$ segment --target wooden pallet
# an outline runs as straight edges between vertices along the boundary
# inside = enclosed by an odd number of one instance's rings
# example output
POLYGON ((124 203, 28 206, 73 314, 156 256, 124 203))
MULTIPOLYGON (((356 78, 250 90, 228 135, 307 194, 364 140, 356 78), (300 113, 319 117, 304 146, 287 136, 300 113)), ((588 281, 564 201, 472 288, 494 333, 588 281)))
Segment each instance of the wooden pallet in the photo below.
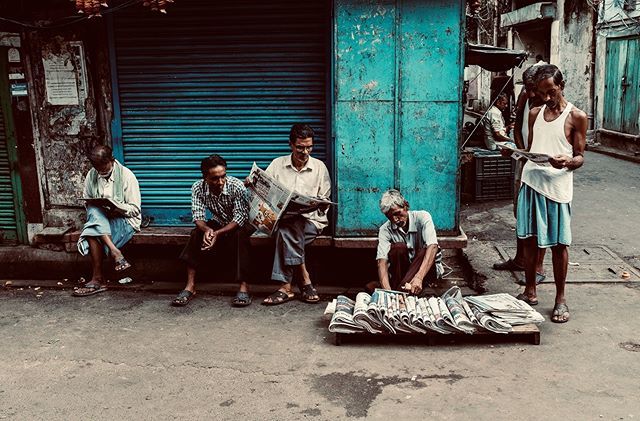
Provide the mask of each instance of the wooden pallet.
POLYGON ((525 341, 536 346, 540 344, 540 331, 535 323, 513 327, 513 332, 508 334, 502 334, 486 331, 481 331, 471 335, 462 333, 442 334, 434 332, 428 332, 424 334, 380 334, 358 333, 349 334, 343 333, 335 333, 334 342, 335 346, 340 346, 346 341, 355 340, 365 338, 378 338, 383 337, 387 338, 402 337, 424 338, 428 345, 435 345, 438 340, 460 338, 486 337, 499 338, 509 338, 509 340, 516 340, 525 341))

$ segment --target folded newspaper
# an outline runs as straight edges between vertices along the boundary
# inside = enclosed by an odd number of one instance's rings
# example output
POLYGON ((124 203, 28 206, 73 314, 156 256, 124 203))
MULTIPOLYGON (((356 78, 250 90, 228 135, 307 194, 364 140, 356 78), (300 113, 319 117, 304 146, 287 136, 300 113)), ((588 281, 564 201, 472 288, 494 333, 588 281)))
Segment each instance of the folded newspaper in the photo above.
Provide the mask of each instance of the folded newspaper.
POLYGON ((103 209, 109 213, 126 214, 127 210, 123 205, 113 199, 107 198, 81 198, 85 202, 87 206, 95 206, 103 209))
POLYGON ((514 148, 501 144, 496 144, 499 148, 511 151, 512 153, 511 157, 516 160, 524 159, 532 162, 540 166, 551 166, 550 162, 551 156, 541 153, 534 153, 521 149, 514 148))
POLYGON ((336 204, 325 198, 307 196, 289 189, 271 177, 254 162, 248 178, 248 186, 250 205, 249 220, 254 228, 271 236, 276 229, 279 221, 288 215, 297 215, 313 212, 324 206, 336 204))
POLYGON ((488 331, 498 333, 509 333, 513 331, 512 326, 531 323, 538 324, 545 320, 542 316, 525 303, 507 294, 499 294, 482 296, 462 297, 459 287, 454 286, 439 297, 420 298, 401 292, 377 289, 370 295, 365 292, 358 293, 355 301, 341 294, 328 305, 324 315, 334 312, 329 325, 329 331, 337 333, 421 333, 434 332, 442 334, 462 333, 471 334, 482 331, 488 331))

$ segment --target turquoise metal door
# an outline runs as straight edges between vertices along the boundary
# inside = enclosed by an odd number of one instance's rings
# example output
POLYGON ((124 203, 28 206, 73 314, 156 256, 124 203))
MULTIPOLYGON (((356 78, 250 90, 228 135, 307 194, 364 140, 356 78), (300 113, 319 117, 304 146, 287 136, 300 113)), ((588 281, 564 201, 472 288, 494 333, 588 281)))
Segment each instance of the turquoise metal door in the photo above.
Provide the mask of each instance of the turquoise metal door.
POLYGON ((605 85, 605 103, 603 127, 607 129, 630 134, 640 134, 640 38, 627 38, 625 39, 611 39, 607 41, 607 47, 605 85))
POLYGON ((264 169, 274 157, 289 153, 288 134, 292 123, 305 122, 315 128, 314 156, 327 161, 327 82, 329 27, 329 8, 327 2, 301 2, 286 0, 264 2, 253 0, 220 1, 195 0, 177 2, 169 8, 167 15, 151 14, 147 8, 135 7, 114 17, 111 43, 112 51, 115 120, 113 127, 114 151, 137 176, 141 186, 143 213, 151 217, 156 225, 191 224, 190 187, 200 176, 199 165, 201 158, 217 152, 228 161, 230 175, 245 178, 254 160, 264 169))
POLYGON ((337 0, 335 8, 335 136, 337 195, 339 205, 336 234, 340 236, 375 235, 384 218, 379 210, 378 201, 383 191, 389 188, 399 188, 410 203, 411 208, 429 210, 439 232, 458 232, 458 134, 462 118, 461 105, 463 61, 463 3, 443 0, 402 0, 373 2, 348 0, 337 0))

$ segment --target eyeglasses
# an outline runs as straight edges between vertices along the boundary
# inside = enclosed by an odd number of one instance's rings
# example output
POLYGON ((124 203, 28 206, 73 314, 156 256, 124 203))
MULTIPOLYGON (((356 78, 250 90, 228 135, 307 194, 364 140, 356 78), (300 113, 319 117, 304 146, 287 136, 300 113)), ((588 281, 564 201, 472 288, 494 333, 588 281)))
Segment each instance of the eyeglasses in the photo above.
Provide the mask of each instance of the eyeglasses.
POLYGON ((313 148, 313 146, 302 146, 294 145, 295 150, 298 152, 303 152, 308 151, 306 152, 311 152, 313 148))

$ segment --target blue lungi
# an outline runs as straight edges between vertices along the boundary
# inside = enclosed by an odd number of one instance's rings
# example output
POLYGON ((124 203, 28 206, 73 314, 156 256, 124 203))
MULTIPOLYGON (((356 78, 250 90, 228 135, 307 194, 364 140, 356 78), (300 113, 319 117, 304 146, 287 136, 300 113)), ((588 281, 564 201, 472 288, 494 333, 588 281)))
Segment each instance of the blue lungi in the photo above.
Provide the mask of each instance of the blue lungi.
MULTIPOLYGON (((124 217, 109 218, 101 208, 93 206, 88 206, 86 211, 87 213, 87 220, 83 227, 78 243, 78 250, 80 254, 84 256, 89 254, 89 245, 87 237, 99 237, 103 235, 110 235, 113 243, 118 248, 122 247, 132 238, 135 233, 135 229, 127 221, 124 217)), ((109 255, 109 248, 105 245, 104 247, 106 255, 109 255)))
POLYGON ((539 248, 548 248, 561 244, 566 245, 570 245, 572 240, 570 224, 571 222, 571 203, 558 203, 544 196, 536 191, 526 184, 522 183, 519 193, 517 204, 517 220, 516 227, 517 237, 521 239, 529 238, 533 236, 537 237, 537 244, 539 248))

